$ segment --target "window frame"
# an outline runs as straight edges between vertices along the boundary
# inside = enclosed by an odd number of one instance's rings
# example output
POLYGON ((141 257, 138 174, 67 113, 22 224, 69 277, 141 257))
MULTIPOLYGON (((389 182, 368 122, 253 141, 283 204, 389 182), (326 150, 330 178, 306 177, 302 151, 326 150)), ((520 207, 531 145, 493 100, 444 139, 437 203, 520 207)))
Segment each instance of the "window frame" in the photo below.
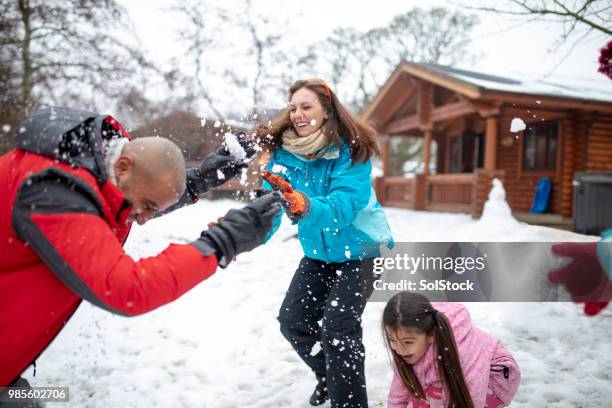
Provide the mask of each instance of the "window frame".
MULTIPOLYGON (((562 122, 559 120, 548 120, 546 121, 531 123, 527 124, 527 129, 523 130, 520 139, 518 156, 519 158, 518 168, 519 178, 523 175, 530 176, 547 176, 558 179, 560 175, 561 165, 561 156, 563 148, 562 137, 562 122), (529 128, 545 127, 543 126, 555 126, 556 130, 555 134, 556 140, 556 149, 553 168, 525 168, 526 155, 527 133, 529 128)), ((548 150, 548 141, 546 150, 548 150)))

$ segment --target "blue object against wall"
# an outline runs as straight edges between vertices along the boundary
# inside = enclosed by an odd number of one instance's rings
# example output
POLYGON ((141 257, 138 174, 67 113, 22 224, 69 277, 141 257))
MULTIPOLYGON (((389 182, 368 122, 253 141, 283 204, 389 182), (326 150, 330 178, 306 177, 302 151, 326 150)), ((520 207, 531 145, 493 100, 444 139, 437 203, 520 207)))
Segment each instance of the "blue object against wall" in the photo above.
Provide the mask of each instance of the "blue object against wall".
POLYGON ((539 213, 543 213, 547 211, 549 205, 550 195, 552 188, 552 183, 549 177, 543 177, 539 180, 534 196, 533 204, 530 210, 530 213, 538 214, 539 213))

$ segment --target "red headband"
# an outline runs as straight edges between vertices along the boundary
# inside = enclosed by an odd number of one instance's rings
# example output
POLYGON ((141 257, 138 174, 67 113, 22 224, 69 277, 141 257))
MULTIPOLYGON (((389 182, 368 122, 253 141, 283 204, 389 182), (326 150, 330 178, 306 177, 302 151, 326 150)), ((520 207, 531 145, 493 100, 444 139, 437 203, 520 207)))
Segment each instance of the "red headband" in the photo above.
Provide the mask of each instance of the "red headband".
POLYGON ((324 80, 321 79, 316 77, 311 77, 313 78, 308 78, 304 80, 308 83, 313 83, 317 84, 322 85, 328 97, 331 99, 331 92, 327 84, 324 80))

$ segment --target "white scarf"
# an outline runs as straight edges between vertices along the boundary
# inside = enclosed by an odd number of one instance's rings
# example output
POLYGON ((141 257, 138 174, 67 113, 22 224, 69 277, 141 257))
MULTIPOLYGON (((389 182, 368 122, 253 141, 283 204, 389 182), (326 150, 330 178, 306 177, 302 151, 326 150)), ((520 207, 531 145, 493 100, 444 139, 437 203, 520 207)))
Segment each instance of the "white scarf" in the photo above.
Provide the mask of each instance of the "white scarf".
POLYGON ((117 182, 115 173, 114 166, 116 162, 122 154, 123 148, 130 140, 124 137, 119 137, 104 141, 104 163, 109 179, 113 184, 117 185, 117 182))
POLYGON ((321 150, 326 147, 327 141, 322 127, 313 133, 307 136, 300 136, 292 129, 288 129, 283 132, 282 137, 283 148, 293 153, 310 159, 317 158, 318 154, 322 153, 321 150))

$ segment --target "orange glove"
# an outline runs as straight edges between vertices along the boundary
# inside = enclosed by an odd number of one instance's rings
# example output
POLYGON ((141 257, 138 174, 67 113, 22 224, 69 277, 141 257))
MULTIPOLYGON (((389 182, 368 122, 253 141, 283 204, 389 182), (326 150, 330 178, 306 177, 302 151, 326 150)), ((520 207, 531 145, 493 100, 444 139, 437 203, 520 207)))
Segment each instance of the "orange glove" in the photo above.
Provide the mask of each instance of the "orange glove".
POLYGON ((291 193, 294 191, 290 183, 285 180, 282 176, 272 173, 266 170, 262 170, 263 178, 270 183, 275 190, 279 190, 284 193, 289 192, 287 193, 291 193))
POLYGON ((292 185, 281 176, 276 174, 271 173, 266 170, 262 170, 263 177, 275 190, 279 190, 282 192, 284 200, 284 205, 288 214, 292 220, 297 220, 302 218, 306 214, 309 207, 309 200, 306 195, 293 189, 292 185))

